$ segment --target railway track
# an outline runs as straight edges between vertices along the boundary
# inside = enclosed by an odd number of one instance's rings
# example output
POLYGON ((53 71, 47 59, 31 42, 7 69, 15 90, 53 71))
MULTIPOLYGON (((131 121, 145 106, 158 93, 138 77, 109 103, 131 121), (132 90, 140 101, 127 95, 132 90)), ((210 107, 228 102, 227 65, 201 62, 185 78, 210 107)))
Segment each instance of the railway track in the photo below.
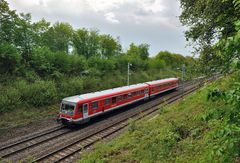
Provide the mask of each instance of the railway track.
MULTIPOLYGON (((154 113, 158 109, 158 105, 167 101, 165 100, 155 99, 141 105, 134 109, 129 110, 113 117, 107 118, 106 120, 100 121, 99 125, 92 125, 91 127, 77 131, 73 131, 69 129, 62 126, 58 126, 43 132, 36 134, 30 136, 15 142, 11 143, 0 148, 0 157, 7 160, 13 161, 21 160, 28 155, 24 155, 24 151, 40 146, 44 143, 46 144, 60 137, 62 137, 63 142, 58 142, 58 147, 55 146, 51 149, 49 151, 36 153, 37 150, 30 150, 29 154, 34 156, 36 158, 33 162, 54 162, 65 161, 72 156, 95 143, 97 141, 105 138, 115 133, 124 128, 128 125, 129 118, 137 120, 146 116, 154 113), (68 138, 68 141, 63 140, 68 138), (153 107, 155 109, 149 109, 153 107)), ((171 103, 171 99, 178 99, 182 94, 178 92, 174 92, 166 96, 168 102, 166 103, 171 103)), ((195 90, 195 86, 191 86, 193 82, 189 82, 185 84, 186 92, 183 94, 185 95, 195 90)), ((37 149, 40 150, 44 148, 44 146, 37 149)))
MULTIPOLYGON (((38 158, 32 162, 41 162, 39 161, 48 162, 60 162, 66 160, 66 162, 70 162, 71 161, 66 159, 77 153, 82 151, 83 149, 87 148, 92 145, 98 141, 103 139, 113 134, 126 127, 129 123, 129 119, 131 119, 131 121, 135 121, 147 116, 153 113, 158 111, 158 103, 151 105, 148 107, 153 107, 155 108, 142 110, 140 114, 136 112, 127 117, 122 117, 109 124, 103 125, 103 127, 101 128, 91 130, 87 133, 84 133, 83 137, 80 139, 76 140, 71 143, 61 147, 61 148, 55 150, 48 154, 38 158)), ((177 100, 182 97, 182 96, 181 92, 180 94, 173 98, 168 99, 165 101, 168 105, 169 104, 177 100)), ((195 88, 189 91, 184 93, 184 95, 186 95, 195 90, 197 89, 195 88)))
POLYGON ((41 132, 36 133, 32 135, 28 135, 27 137, 22 137, 22 138, 7 144, 0 147, 0 158, 5 158, 12 155, 16 153, 24 150, 30 147, 32 147, 44 142, 55 138, 56 137, 67 133, 71 131, 62 125, 59 125, 57 126, 41 132), (14 151, 13 149, 14 147, 14 151))

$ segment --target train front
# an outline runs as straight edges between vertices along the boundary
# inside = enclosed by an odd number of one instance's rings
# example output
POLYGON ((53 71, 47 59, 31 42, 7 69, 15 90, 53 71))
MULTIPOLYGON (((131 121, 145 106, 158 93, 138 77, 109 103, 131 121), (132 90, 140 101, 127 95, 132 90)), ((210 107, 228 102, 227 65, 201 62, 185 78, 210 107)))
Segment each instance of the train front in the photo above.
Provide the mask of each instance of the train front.
POLYGON ((72 124, 78 123, 81 118, 80 115, 82 114, 77 114, 78 112, 78 99, 76 99, 76 96, 72 96, 74 97, 68 97, 63 99, 61 103, 60 108, 58 120, 62 122, 62 123, 67 125, 72 124))

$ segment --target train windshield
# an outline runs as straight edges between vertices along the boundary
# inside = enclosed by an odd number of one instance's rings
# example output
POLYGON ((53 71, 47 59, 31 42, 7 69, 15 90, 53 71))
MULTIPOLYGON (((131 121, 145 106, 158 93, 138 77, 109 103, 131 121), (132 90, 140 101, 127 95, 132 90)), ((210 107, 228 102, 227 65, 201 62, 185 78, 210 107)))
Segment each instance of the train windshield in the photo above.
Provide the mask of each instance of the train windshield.
POLYGON ((62 103, 61 108, 61 113, 66 114, 72 116, 73 116, 75 107, 74 105, 66 104, 62 103))

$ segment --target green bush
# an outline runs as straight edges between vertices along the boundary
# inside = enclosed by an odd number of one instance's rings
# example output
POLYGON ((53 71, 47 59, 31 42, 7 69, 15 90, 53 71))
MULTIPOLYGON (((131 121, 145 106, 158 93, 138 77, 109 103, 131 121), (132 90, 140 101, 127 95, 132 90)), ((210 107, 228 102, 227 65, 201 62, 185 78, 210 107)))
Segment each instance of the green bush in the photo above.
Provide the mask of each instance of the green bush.
POLYGON ((17 50, 13 45, 4 43, 6 44, 0 44, 0 73, 8 73, 12 74, 17 71, 19 65, 22 58, 18 51, 17 50))
POLYGON ((68 72, 72 75, 74 74, 78 75, 82 74, 82 73, 86 68, 87 65, 86 64, 87 62, 85 57, 80 55, 81 56, 75 55, 69 55, 69 59, 70 65, 68 72))
POLYGON ((75 78, 68 78, 65 80, 61 81, 60 86, 59 84, 58 91, 60 93, 58 93, 60 97, 61 98, 69 96, 77 95, 78 94, 82 94, 83 88, 83 80, 81 78, 77 77, 75 78))
POLYGON ((83 80, 83 86, 84 92, 90 92, 100 90, 100 88, 99 90, 100 86, 104 84, 102 80, 99 78, 88 77, 84 77, 83 80))
POLYGON ((20 97, 20 92, 16 89, 12 87, 10 87, 6 89, 1 89, 0 94, 0 112, 5 112, 10 111, 16 109, 20 106, 21 103, 20 99, 21 95, 20 97))
POLYGON ((31 84, 27 84, 26 82, 20 82, 18 86, 21 93, 21 99, 28 104, 38 107, 38 106, 42 106, 54 103, 57 99, 57 91, 54 82, 50 81, 37 81, 31 84))

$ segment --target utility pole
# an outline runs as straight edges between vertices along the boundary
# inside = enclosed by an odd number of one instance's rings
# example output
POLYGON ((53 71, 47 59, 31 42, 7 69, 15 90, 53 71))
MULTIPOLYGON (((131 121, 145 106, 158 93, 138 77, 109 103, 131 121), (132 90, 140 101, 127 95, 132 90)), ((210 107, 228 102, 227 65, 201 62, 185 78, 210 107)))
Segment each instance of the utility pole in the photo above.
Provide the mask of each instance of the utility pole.
POLYGON ((184 79, 186 72, 186 68, 184 63, 182 66, 182 96, 183 98, 184 90, 184 81, 185 77, 184 79))
POLYGON ((130 67, 131 65, 128 61, 127 74, 127 85, 129 85, 130 75, 130 67))

